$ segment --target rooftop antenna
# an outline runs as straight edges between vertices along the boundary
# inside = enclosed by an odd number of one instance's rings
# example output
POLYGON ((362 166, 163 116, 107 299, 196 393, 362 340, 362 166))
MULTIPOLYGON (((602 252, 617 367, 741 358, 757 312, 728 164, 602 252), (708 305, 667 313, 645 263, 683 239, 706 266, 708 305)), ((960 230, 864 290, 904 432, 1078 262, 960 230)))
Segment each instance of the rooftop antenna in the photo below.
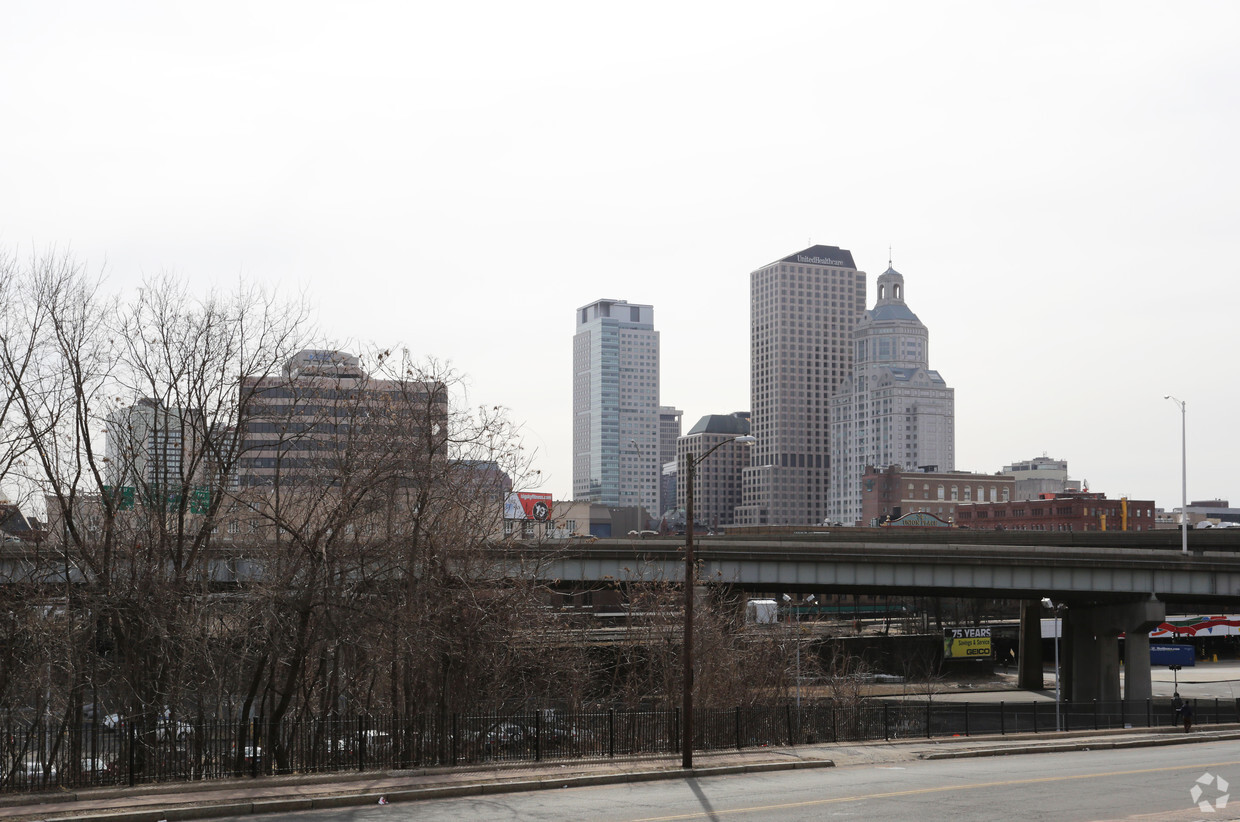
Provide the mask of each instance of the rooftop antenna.
POLYGON ((893 267, 892 266, 892 247, 889 243, 889 268, 893 267))

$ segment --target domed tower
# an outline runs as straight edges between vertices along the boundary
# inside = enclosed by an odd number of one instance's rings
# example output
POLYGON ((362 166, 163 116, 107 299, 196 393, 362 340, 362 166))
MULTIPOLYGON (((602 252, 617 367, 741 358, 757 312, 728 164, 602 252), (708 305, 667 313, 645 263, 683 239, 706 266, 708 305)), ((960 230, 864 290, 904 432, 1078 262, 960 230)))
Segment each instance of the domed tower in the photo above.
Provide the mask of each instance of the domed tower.
POLYGON ((875 305, 861 318, 853 332, 854 358, 852 374, 832 397, 830 422, 831 438, 830 519, 849 525, 862 521, 861 478, 868 465, 881 470, 897 465, 904 471, 926 470, 945 471, 954 470, 954 392, 928 364, 928 329, 905 303, 904 276, 890 266, 878 279, 875 305))
POLYGON ((879 365, 924 368, 928 367, 928 330, 904 302, 904 277, 890 266, 877 280, 877 299, 873 309, 866 312, 854 331, 854 374, 860 374, 866 366, 879 365))
POLYGON ((877 279, 877 298, 875 308, 892 303, 903 304, 903 292, 904 280, 902 275, 890 267, 877 279))

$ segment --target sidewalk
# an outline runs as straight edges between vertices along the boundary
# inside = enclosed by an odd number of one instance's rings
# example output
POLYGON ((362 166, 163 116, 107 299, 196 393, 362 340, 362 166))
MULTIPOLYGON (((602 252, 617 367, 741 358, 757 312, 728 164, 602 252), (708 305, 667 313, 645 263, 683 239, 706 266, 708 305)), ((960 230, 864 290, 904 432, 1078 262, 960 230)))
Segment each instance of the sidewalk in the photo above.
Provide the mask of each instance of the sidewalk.
MULTIPOLYGON (((191 783, 180 782, 121 789, 95 789, 74 793, 0 795, 0 820, 95 820, 111 822, 167 822, 375 804, 382 798, 389 803, 427 799, 687 777, 678 756, 482 767, 421 769, 414 771, 312 775, 191 783)), ((1219 725, 1189 733, 1169 728, 907 740, 867 743, 847 743, 695 754, 694 777, 801 768, 866 765, 918 760, 1161 745, 1240 739, 1240 725, 1219 725)))

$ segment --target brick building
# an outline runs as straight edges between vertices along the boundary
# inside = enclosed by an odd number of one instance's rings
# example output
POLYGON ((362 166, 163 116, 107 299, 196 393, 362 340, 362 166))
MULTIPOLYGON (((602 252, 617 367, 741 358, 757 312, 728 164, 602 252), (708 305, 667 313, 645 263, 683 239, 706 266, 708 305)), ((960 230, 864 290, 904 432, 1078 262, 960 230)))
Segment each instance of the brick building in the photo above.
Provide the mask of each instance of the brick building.
POLYGON ((861 479, 862 525, 877 525, 913 512, 928 512, 944 520, 954 521, 960 506, 979 500, 988 500, 994 503, 1005 503, 1013 498, 1015 479, 1009 476, 955 471, 940 472, 932 468, 915 471, 903 471, 899 465, 881 469, 867 465, 861 479))
POLYGON ((1059 531, 1140 531, 1153 530, 1155 526, 1155 504, 1149 500, 1108 500, 1105 494, 1089 492, 1067 492, 1056 494, 1044 494, 1039 499, 978 504, 961 504, 956 511, 956 524, 960 527, 976 529, 1059 531))

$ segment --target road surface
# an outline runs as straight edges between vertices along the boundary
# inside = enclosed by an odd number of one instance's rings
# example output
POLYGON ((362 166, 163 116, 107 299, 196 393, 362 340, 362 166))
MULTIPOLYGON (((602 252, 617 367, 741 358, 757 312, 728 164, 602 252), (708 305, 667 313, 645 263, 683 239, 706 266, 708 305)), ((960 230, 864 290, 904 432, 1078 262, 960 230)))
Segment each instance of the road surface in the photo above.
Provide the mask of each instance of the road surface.
POLYGON ((1232 741, 1179 746, 912 762, 566 789, 252 817, 267 822, 312 822, 329 819, 350 822, 403 822, 407 820, 517 820, 637 822, 688 822, 692 820, 775 820, 789 822, 830 819, 883 820, 923 820, 927 822, 1018 822, 1022 820, 1217 820, 1240 819, 1240 746, 1232 741), (1237 787, 1236 802, 1230 805, 1227 796, 1233 781, 1237 787), (1196 803, 1209 803, 1209 813, 1196 803))

